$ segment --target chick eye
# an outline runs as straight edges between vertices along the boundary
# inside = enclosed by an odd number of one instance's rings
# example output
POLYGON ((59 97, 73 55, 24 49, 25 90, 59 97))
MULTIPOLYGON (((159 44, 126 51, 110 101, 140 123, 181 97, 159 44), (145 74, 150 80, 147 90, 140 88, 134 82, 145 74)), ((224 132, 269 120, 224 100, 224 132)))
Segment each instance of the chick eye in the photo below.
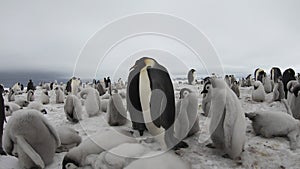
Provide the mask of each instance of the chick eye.
POLYGON ((207 86, 206 88, 208 91, 209 87, 209 86, 207 86))

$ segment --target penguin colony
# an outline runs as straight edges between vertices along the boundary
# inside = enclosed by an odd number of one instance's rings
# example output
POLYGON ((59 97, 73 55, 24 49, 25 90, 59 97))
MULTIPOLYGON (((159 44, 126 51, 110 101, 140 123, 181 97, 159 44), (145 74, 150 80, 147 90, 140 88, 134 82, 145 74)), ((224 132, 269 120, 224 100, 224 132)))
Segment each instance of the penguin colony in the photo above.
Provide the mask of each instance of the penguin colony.
POLYGON ((119 79, 117 83, 110 83, 105 89, 103 82, 97 81, 90 83, 83 84, 79 78, 74 77, 69 80, 66 85, 55 82, 41 84, 41 93, 36 97, 35 93, 39 91, 30 80, 27 97, 19 97, 23 90, 16 83, 3 98, 4 86, 0 86, 1 97, 0 102, 0 134, 1 138, 0 143, 0 155, 8 154, 17 157, 20 168, 43 168, 52 163, 55 153, 65 152, 61 167, 67 169, 80 168, 88 165, 94 168, 132 169, 141 168, 173 168, 188 169, 192 167, 172 151, 191 146, 184 141, 192 136, 197 137, 196 133, 200 132, 199 118, 210 118, 209 131, 210 137, 207 149, 211 148, 218 149, 223 156, 236 160, 242 157, 246 142, 246 116, 250 120, 255 134, 265 138, 280 137, 288 137, 291 151, 297 149, 297 140, 300 133, 300 84, 293 69, 286 69, 282 75, 279 68, 273 67, 270 72, 270 76, 261 68, 255 69, 253 80, 250 75, 239 81, 232 75, 225 75, 224 80, 216 77, 208 77, 203 80, 203 88, 201 92, 195 88, 196 84, 195 68, 189 71, 187 78, 189 86, 178 90, 179 97, 175 99, 175 93, 169 72, 165 67, 152 58, 144 57, 137 60, 129 72, 128 81, 126 85, 119 79), (54 128, 43 114, 47 114, 46 107, 52 103, 63 106, 66 118, 73 126, 85 118, 96 118, 104 113, 107 119, 107 127, 82 141, 79 132, 70 127, 62 126, 54 128), (240 87, 252 87, 251 99, 256 102, 266 102, 268 94, 274 98, 270 101, 281 101, 287 99, 287 106, 291 111, 291 115, 281 111, 273 111, 257 110, 253 112, 243 112, 240 102, 241 94, 240 87), (154 141, 158 142, 161 149, 154 150, 144 145, 154 141), (10 116, 5 128, 3 124, 6 116, 10 116), (167 149, 169 152, 158 155, 153 155, 167 149), (150 158, 135 159, 142 156, 150 156, 150 158), (131 125, 136 132, 131 130, 127 125, 131 125), (126 88, 126 92, 117 92, 126 88), (197 100, 202 94, 202 101, 197 100), (111 126, 123 126, 117 128, 111 126), (146 137, 140 137, 146 133, 146 137))

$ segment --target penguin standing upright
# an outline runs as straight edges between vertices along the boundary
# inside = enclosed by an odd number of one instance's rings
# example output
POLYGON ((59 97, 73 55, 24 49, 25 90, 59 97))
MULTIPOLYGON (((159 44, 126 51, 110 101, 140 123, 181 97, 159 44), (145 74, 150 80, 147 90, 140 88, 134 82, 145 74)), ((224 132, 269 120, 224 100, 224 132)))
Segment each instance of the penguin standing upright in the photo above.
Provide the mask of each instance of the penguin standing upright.
POLYGON ((238 81, 234 81, 232 84, 231 88, 237 96, 239 99, 240 95, 240 91, 239 86, 237 82, 238 81))
POLYGON ((203 94, 202 105, 203 106, 201 106, 204 113, 202 115, 206 116, 206 118, 209 114, 210 107, 211 103, 211 96, 212 98, 211 94, 212 96, 211 87, 212 89, 211 83, 210 81, 206 81, 204 85, 203 90, 202 89, 201 94, 203 94))
POLYGON ((290 105, 291 110, 294 118, 299 119, 300 119, 300 98, 299 94, 300 96, 299 90, 300 92, 300 84, 296 84, 293 88, 292 90, 293 94, 293 95, 290 102, 291 102, 290 105))
POLYGON ((281 78, 280 76, 277 80, 277 83, 274 88, 273 95, 273 101, 280 101, 285 98, 284 87, 283 83, 281 79, 281 78))
POLYGON ((211 137, 213 144, 210 144, 209 147, 216 147, 224 150, 225 152, 230 158, 235 159, 241 155, 246 139, 246 123, 245 116, 243 112, 239 101, 237 97, 234 93, 226 84, 222 79, 211 78, 212 88, 213 86, 212 93, 212 99, 210 111, 211 115, 211 120, 209 130, 211 134, 211 137))
POLYGON ((271 80, 275 83, 277 83, 278 78, 282 76, 281 70, 277 67, 273 67, 270 72, 271 76, 271 80))
POLYGON ((136 61, 134 66, 130 70, 128 80, 127 93, 127 107, 130 114, 131 119, 132 123, 134 129, 139 130, 141 136, 146 129, 154 136, 160 137, 158 139, 161 144, 163 148, 173 148, 175 149, 183 147, 188 147, 187 143, 177 140, 174 136, 175 106, 175 101, 173 85, 167 69, 161 65, 155 60, 147 57, 143 57, 136 61))
POLYGON ((287 88, 287 83, 292 80, 296 80, 295 75, 295 71, 291 68, 287 69, 283 72, 282 80, 285 94, 285 98, 287 98, 288 89, 287 88))
POLYGON ((4 88, 3 85, 0 84, 0 155, 6 155, 5 151, 3 150, 2 141, 3 133, 3 129, 5 118, 4 102, 4 100, 2 94, 4 92, 4 88))
POLYGON ((195 77, 196 75, 195 74, 196 70, 195 69, 191 69, 190 71, 189 69, 188 76, 188 84, 193 85, 191 84, 195 84, 195 77))

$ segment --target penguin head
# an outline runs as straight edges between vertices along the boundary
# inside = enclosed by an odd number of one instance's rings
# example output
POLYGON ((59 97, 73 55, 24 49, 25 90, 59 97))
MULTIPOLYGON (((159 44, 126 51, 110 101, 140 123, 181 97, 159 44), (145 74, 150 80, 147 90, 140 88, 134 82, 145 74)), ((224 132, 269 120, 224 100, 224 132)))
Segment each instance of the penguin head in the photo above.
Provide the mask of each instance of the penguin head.
POLYGON ((148 57, 143 57, 141 58, 135 62, 135 65, 130 68, 130 72, 132 70, 140 70, 145 67, 153 67, 156 63, 157 62, 153 59, 148 57))
POLYGON ((254 90, 256 90, 258 88, 260 88, 258 87, 262 85, 263 84, 259 81, 255 81, 253 85, 254 86, 254 90))
POLYGON ((201 90, 201 94, 207 94, 209 91, 211 87, 211 82, 209 81, 207 81, 204 86, 202 92, 201 90))
POLYGON ((43 114, 47 114, 47 111, 44 109, 43 109, 41 111, 43 114))
POLYGON ((191 90, 187 88, 184 88, 180 90, 180 95, 179 99, 181 99, 186 98, 189 94, 189 93, 193 92, 191 90))
POLYGON ((296 97, 298 97, 298 96, 300 89, 300 84, 298 84, 293 87, 293 92, 296 97))
POLYGON ((62 169, 75 169, 79 167, 79 163, 72 159, 66 156, 65 156, 63 160, 62 169))

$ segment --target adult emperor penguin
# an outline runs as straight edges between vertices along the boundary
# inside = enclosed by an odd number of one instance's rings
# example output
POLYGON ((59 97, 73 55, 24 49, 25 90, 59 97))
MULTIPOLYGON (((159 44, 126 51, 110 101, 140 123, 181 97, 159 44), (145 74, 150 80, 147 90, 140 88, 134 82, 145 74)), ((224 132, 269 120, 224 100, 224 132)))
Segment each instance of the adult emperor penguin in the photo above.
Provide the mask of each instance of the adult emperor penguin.
POLYGON ((108 124, 111 126, 119 126, 124 125, 127 121, 127 112, 123 104, 121 96, 117 92, 117 90, 112 90, 114 91, 111 96, 108 102, 107 109, 107 116, 108 124))
POLYGON ((64 109, 67 119, 68 120, 72 122, 77 123, 82 119, 82 111, 83 111, 80 99, 76 96, 71 94, 69 94, 66 99, 64 106, 64 109))
POLYGON ((180 140, 185 139, 186 137, 194 135, 195 133, 199 131, 199 119, 197 109, 198 111, 198 99, 196 93, 191 90, 187 88, 184 88, 180 90, 180 97, 176 105, 176 116, 174 126, 175 137, 180 140))
POLYGON ((56 148, 60 145, 60 140, 58 135, 56 131, 48 121, 46 118, 41 115, 38 111, 30 109, 15 111, 9 120, 6 126, 4 136, 4 147, 7 153, 18 157, 21 168, 29 169, 30 168, 45 168, 45 166, 53 162, 53 156, 54 158, 56 148))
POLYGON ((265 94, 266 96, 263 85, 260 81, 255 81, 253 85, 254 89, 253 87, 252 94, 252 100, 257 102, 261 102, 265 101, 265 94))
POLYGON ((281 70, 277 67, 273 67, 270 72, 271 76, 271 80, 275 83, 277 83, 278 78, 282 76, 281 70))
POLYGON ((64 103, 64 94, 60 87, 57 87, 53 90, 55 90, 56 98, 56 102, 57 104, 62 103, 64 103))
POLYGON ((33 101, 34 101, 35 97, 34 92, 33 90, 29 90, 27 93, 27 101, 30 101, 28 102, 33 101))
POLYGON ((292 80, 296 80, 295 75, 295 71, 291 68, 287 69, 283 72, 282 80, 285 94, 285 98, 287 98, 287 83, 292 80))
POLYGON ((221 80, 222 79, 211 78, 212 88, 213 86, 212 93, 212 101, 210 110, 211 116, 211 120, 209 129, 211 134, 211 137, 213 144, 208 145, 211 147, 215 147, 220 148, 225 150, 225 152, 230 158, 235 159, 241 155, 246 139, 246 123, 245 116, 243 112, 239 101, 237 97, 233 91, 226 85, 225 81, 221 80))
POLYGON ((49 97, 48 91, 42 91, 40 96, 40 100, 42 104, 49 104, 50 100, 50 95, 49 97))
POLYGON ((188 84, 193 85, 191 84, 195 84, 196 76, 196 70, 195 69, 191 69, 190 71, 189 69, 188 76, 188 84))
POLYGON ((290 106, 292 113, 294 117, 294 118, 299 119, 300 119, 300 92, 299 94, 300 88, 300 84, 298 84, 294 86, 292 91, 293 93, 293 97, 292 95, 290 106))
POLYGON ((4 88, 2 84, 0 84, 0 155, 6 155, 5 151, 3 149, 2 143, 3 131, 4 121, 6 121, 5 115, 4 104, 4 99, 2 95, 3 91, 4 93, 4 88))
POLYGON ((158 140, 163 148, 173 148, 175 149, 188 146, 186 143, 178 140, 174 137, 175 106, 175 101, 173 85, 167 69, 161 65, 155 60, 151 58, 147 57, 143 57, 136 61, 134 66, 130 70, 128 79, 127 92, 127 107, 130 114, 131 120, 133 124, 133 128, 139 131, 142 136, 144 130, 148 129, 149 132, 154 136, 159 136, 158 140))
POLYGON ((259 68, 257 68, 254 73, 255 80, 258 81, 262 82, 263 77, 267 76, 266 75, 265 71, 263 69, 259 68))
POLYGON ((203 90, 202 89, 201 94, 203 94, 202 105, 203 106, 201 106, 204 113, 202 114, 207 117, 209 114, 209 112, 211 104, 212 91, 211 90, 212 88, 211 83, 210 81, 206 81, 204 85, 203 90))

